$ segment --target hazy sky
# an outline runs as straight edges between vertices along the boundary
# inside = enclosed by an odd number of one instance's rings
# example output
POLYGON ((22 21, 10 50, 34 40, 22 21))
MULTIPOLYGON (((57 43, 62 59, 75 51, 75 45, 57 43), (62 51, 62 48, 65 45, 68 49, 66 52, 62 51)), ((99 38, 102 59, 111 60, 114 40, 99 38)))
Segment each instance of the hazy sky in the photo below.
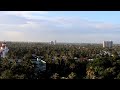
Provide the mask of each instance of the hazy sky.
POLYGON ((53 40, 57 40, 59 42, 75 42, 79 43, 84 42, 96 42, 100 43, 104 40, 113 40, 114 43, 120 43, 120 11, 0 11, 0 40, 4 40, 9 41, 7 40, 14 41, 37 41, 44 42, 42 41, 48 42, 53 40))

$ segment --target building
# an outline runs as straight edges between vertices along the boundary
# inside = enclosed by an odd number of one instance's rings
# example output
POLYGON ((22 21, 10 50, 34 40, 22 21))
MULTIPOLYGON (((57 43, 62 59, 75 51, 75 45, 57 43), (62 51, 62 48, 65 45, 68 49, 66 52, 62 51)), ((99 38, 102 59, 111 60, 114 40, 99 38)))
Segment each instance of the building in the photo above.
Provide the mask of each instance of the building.
POLYGON ((37 55, 37 59, 31 59, 34 64, 36 65, 35 70, 35 71, 39 72, 37 71, 45 71, 46 69, 46 62, 43 60, 38 56, 37 55))
POLYGON ((57 43, 56 39, 54 44, 56 45, 57 43))
POLYGON ((55 40, 56 41, 51 41, 50 44, 52 45, 56 45, 57 41, 55 40))
POLYGON ((50 44, 53 45, 54 45, 54 42, 52 40, 50 44))
POLYGON ((3 42, 0 46, 0 56, 3 58, 5 58, 7 53, 8 53, 9 50, 5 42, 3 42))
POLYGON ((104 47, 111 48, 112 48, 113 44, 113 42, 111 41, 103 41, 103 47, 106 48, 104 47))

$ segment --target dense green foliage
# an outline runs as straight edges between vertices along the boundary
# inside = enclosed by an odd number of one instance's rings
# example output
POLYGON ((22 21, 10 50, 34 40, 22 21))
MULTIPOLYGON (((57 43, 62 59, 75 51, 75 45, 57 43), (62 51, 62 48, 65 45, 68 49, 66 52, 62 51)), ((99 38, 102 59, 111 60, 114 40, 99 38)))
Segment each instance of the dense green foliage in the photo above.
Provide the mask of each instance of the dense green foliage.
POLYGON ((60 44, 52 45, 45 43, 38 43, 12 42, 7 42, 7 44, 9 48, 8 57, 3 59, 2 57, 0 60, 0 79, 119 79, 120 77, 120 58, 118 54, 119 50, 120 52, 120 48, 119 46, 115 46, 111 49, 106 48, 102 48, 102 45, 98 44, 92 44, 94 45, 89 44, 81 45, 83 44, 78 45, 66 44, 60 44), (41 72, 43 73, 37 72, 35 70, 35 66, 31 61, 32 54, 35 54, 39 56, 42 56, 42 58, 47 64, 47 68, 46 72, 41 72), (21 59, 22 61, 22 63, 21 64, 17 64, 16 61, 17 59, 21 59), (104 55, 103 50, 111 53, 111 55, 105 54, 107 55, 104 55), (15 61, 12 62, 8 61, 11 59, 15 61), (94 59, 90 61, 89 60, 89 59, 94 59))

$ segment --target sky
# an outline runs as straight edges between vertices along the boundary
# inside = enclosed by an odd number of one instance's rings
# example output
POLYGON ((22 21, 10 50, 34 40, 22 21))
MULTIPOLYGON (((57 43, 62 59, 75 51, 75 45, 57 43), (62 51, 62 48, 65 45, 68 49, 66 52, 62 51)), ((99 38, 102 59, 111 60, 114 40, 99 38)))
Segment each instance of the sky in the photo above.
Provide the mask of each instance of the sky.
POLYGON ((120 11, 0 11, 0 40, 3 41, 3 40, 10 41, 27 41, 48 42, 52 41, 57 40, 57 42, 62 42, 81 43, 101 43, 106 40, 111 40, 115 43, 120 43, 120 11))

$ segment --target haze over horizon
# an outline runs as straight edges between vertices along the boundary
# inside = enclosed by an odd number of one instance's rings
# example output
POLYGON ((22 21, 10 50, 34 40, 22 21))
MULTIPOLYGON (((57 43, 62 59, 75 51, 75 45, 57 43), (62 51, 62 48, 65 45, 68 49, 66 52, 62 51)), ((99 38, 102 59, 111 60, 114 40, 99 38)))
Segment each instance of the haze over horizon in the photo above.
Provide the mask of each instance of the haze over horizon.
POLYGON ((108 40, 112 40, 114 44, 115 43, 120 43, 120 18, 120 11, 1 11, 0 14, 0 32, 1 36, 0 40, 3 41, 3 40, 8 41, 31 41, 48 42, 56 40, 59 42, 84 43, 102 43, 102 41, 108 40))

